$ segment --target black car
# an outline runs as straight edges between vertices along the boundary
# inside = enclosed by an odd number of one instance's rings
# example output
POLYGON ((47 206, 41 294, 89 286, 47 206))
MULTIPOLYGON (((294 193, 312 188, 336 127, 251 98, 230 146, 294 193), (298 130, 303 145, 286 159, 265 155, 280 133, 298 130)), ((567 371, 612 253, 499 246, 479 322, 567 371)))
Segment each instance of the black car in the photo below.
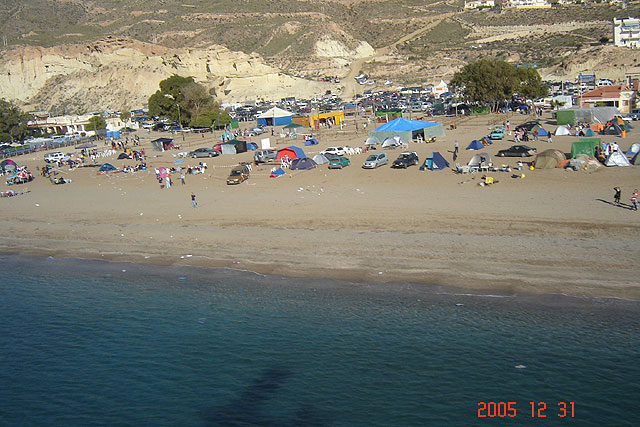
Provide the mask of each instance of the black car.
POLYGON ((537 149, 524 145, 514 145, 509 148, 504 150, 500 150, 497 154, 498 157, 528 157, 533 156, 537 149))
POLYGON ((532 120, 516 126, 515 130, 518 131, 526 130, 527 132, 531 132, 534 127, 536 126, 540 126, 540 122, 537 120, 532 120))
POLYGON ((342 156, 340 156, 334 153, 326 152, 321 153, 330 161, 338 158, 342 156))
POLYGON ((409 166, 414 165, 418 165, 419 161, 417 154, 414 152, 403 152, 391 165, 392 168, 402 168, 406 169, 409 166))

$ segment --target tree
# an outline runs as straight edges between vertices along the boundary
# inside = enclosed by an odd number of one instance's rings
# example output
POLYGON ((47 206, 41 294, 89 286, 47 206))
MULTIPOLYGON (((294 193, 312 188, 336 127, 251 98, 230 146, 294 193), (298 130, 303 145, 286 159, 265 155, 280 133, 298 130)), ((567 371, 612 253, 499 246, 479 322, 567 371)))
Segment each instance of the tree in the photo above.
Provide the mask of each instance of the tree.
POLYGON ((95 131, 105 129, 106 127, 106 123, 104 119, 102 117, 98 116, 93 116, 88 120, 89 122, 86 128, 88 131, 93 130, 95 131))
POLYGON ((528 99, 533 99, 543 97, 548 94, 548 87, 542 83, 541 76, 537 70, 531 67, 519 68, 517 71, 519 81, 519 85, 517 92, 524 97, 528 99))
POLYGON ((20 141, 29 136, 29 131, 27 127, 27 122, 33 119, 31 115, 23 112, 11 102, 7 101, 4 99, 0 99, 0 142, 20 141))
POLYGON ((516 69, 511 65, 504 61, 492 59, 481 59, 481 60, 468 64, 459 71, 455 73, 451 83, 452 88, 456 91, 461 93, 467 100, 477 103, 491 103, 494 112, 500 102, 511 97, 518 86, 519 81, 516 69))
POLYGON ((168 118, 174 121, 180 121, 184 123, 188 123, 191 116, 189 109, 185 109, 183 105, 185 88, 191 84, 195 84, 193 77, 182 77, 177 75, 173 75, 159 83, 159 90, 154 93, 149 99, 148 103, 149 115, 168 118))
POLYGON ((215 126, 220 127, 224 127, 230 123, 230 116, 225 112, 218 109, 210 110, 204 111, 197 117, 192 120, 189 124, 189 126, 202 128, 215 126))

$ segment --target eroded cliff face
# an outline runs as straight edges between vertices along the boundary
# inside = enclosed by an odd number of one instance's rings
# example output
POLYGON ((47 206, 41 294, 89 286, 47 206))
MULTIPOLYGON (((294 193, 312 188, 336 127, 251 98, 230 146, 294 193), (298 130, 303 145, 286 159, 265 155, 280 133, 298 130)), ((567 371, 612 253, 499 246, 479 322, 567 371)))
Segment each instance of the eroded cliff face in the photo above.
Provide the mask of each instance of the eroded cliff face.
POLYGON ((239 102, 259 98, 276 99, 293 94, 298 96, 322 93, 328 89, 325 84, 289 76, 266 64, 260 56, 230 51, 222 46, 214 46, 204 49, 171 49, 121 38, 108 38, 91 44, 59 46, 47 49, 35 47, 21 47, 2 52, 0 56, 0 96, 15 101, 28 110, 49 110, 67 113, 109 109, 136 108, 145 105, 150 95, 158 89, 159 82, 174 74, 192 77, 206 87, 214 89, 220 102, 239 102))

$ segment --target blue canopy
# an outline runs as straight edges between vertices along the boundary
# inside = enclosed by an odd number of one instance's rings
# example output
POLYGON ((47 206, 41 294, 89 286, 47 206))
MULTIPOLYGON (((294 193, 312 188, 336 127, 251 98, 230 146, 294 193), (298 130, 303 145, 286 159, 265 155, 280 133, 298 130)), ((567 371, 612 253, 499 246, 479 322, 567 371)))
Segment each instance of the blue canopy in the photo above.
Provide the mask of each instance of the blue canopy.
POLYGON ((476 150, 483 149, 484 147, 484 146, 481 142, 477 140, 473 140, 466 148, 466 150, 476 150))
POLYGON ((396 118, 388 122, 371 131, 370 130, 370 135, 376 136, 379 140, 383 140, 388 137, 400 136, 405 141, 410 141, 418 135, 420 135, 425 138, 432 137, 440 137, 445 135, 442 124, 438 123, 419 120, 410 120, 402 118, 396 118))
POLYGON ((449 163, 445 160, 439 152, 434 152, 428 157, 427 157, 423 165, 420 169, 421 170, 427 169, 432 170, 441 170, 445 169, 449 167, 449 163))

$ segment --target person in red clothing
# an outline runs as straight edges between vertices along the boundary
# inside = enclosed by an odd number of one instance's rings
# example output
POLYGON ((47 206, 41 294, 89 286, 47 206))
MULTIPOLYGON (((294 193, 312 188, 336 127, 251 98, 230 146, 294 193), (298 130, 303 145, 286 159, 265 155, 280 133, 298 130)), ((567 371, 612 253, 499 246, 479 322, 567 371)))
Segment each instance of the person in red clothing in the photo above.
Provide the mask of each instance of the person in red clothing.
POLYGON ((639 190, 635 189, 631 197, 632 207, 633 210, 637 211, 638 210, 637 203, 638 195, 638 191, 639 190))

